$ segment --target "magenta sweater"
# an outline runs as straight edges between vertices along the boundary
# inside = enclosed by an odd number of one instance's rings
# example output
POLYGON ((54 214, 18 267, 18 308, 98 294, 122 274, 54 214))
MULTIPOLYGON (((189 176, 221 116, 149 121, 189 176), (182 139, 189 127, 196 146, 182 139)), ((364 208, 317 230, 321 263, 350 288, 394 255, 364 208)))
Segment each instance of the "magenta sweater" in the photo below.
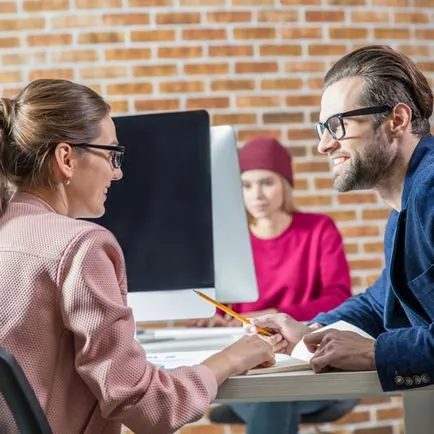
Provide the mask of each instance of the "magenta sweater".
POLYGON ((297 320, 302 321, 310 320, 320 312, 326 312, 336 307, 351 295, 351 287, 349 269, 344 253, 342 238, 333 221, 327 216, 319 214, 297 212, 293 216, 292 224, 278 237, 271 239, 259 239, 251 233, 251 239, 259 291, 259 298, 257 302, 235 304, 231 305, 236 312, 244 313, 272 308, 289 314, 297 320))

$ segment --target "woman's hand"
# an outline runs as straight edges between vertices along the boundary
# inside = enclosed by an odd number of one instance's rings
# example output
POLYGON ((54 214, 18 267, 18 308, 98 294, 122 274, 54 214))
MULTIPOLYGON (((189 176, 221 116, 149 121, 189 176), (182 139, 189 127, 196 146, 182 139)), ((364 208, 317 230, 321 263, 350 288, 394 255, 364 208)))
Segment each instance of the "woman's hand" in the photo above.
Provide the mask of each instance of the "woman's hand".
POLYGON ((278 314, 264 315, 264 316, 252 318, 250 320, 253 326, 267 329, 272 333, 281 335, 286 345, 279 351, 290 355, 294 347, 305 335, 311 333, 313 330, 303 323, 295 320, 287 314, 280 313, 278 314))
POLYGON ((262 337, 254 334, 252 335, 245 335, 229 346, 205 360, 202 364, 212 370, 219 384, 226 380, 229 376, 242 374, 250 369, 260 366, 272 366, 275 362, 274 355, 275 351, 280 349, 283 344, 282 336, 277 334, 270 337, 262 337))

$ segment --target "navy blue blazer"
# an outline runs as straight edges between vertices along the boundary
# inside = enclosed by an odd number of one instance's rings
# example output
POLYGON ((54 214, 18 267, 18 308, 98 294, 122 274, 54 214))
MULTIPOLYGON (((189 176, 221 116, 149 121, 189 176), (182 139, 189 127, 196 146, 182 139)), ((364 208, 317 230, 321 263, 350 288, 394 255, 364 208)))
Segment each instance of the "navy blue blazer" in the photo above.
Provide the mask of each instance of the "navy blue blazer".
POLYGON ((399 390, 432 384, 434 379, 434 136, 428 135, 419 142, 411 158, 404 183, 401 212, 392 211, 387 222, 384 240, 385 252, 385 267, 379 279, 362 294, 349 299, 337 308, 327 313, 321 313, 311 322, 317 322, 327 325, 341 319, 358 326, 377 339, 375 347, 375 362, 381 384, 384 391, 399 390))

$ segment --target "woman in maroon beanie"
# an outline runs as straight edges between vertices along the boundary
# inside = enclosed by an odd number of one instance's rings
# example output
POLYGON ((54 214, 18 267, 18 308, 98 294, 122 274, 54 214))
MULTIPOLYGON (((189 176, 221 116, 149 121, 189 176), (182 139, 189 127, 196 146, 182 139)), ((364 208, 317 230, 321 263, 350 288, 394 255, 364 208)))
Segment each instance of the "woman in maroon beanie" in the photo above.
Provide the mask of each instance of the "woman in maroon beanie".
MULTIPOLYGON (((239 156, 245 204, 249 222, 250 234, 260 298, 256 302, 232 304, 232 308, 237 312, 249 317, 283 311, 299 321, 309 321, 319 313, 328 311, 338 306, 351 295, 349 268, 345 257, 342 238, 333 221, 327 215, 301 212, 295 209, 292 194, 294 184, 291 155, 276 139, 259 137, 248 142, 239 152, 239 156)), ((247 434, 297 434, 300 417, 303 413, 311 413, 333 403, 327 401, 298 403, 288 402, 226 405, 214 408, 209 415, 213 422, 224 422, 233 418, 233 422, 247 422, 247 434)), ((237 321, 217 315, 209 320, 198 320, 195 325, 212 326, 237 325, 237 321)))

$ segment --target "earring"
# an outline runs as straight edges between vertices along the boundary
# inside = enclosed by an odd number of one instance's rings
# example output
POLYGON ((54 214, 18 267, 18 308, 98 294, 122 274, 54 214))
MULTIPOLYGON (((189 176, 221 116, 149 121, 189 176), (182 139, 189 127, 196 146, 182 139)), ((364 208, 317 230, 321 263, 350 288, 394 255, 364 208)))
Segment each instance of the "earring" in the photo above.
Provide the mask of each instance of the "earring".
POLYGON ((63 183, 66 187, 67 186, 70 184, 71 180, 71 178, 66 178, 63 183))

